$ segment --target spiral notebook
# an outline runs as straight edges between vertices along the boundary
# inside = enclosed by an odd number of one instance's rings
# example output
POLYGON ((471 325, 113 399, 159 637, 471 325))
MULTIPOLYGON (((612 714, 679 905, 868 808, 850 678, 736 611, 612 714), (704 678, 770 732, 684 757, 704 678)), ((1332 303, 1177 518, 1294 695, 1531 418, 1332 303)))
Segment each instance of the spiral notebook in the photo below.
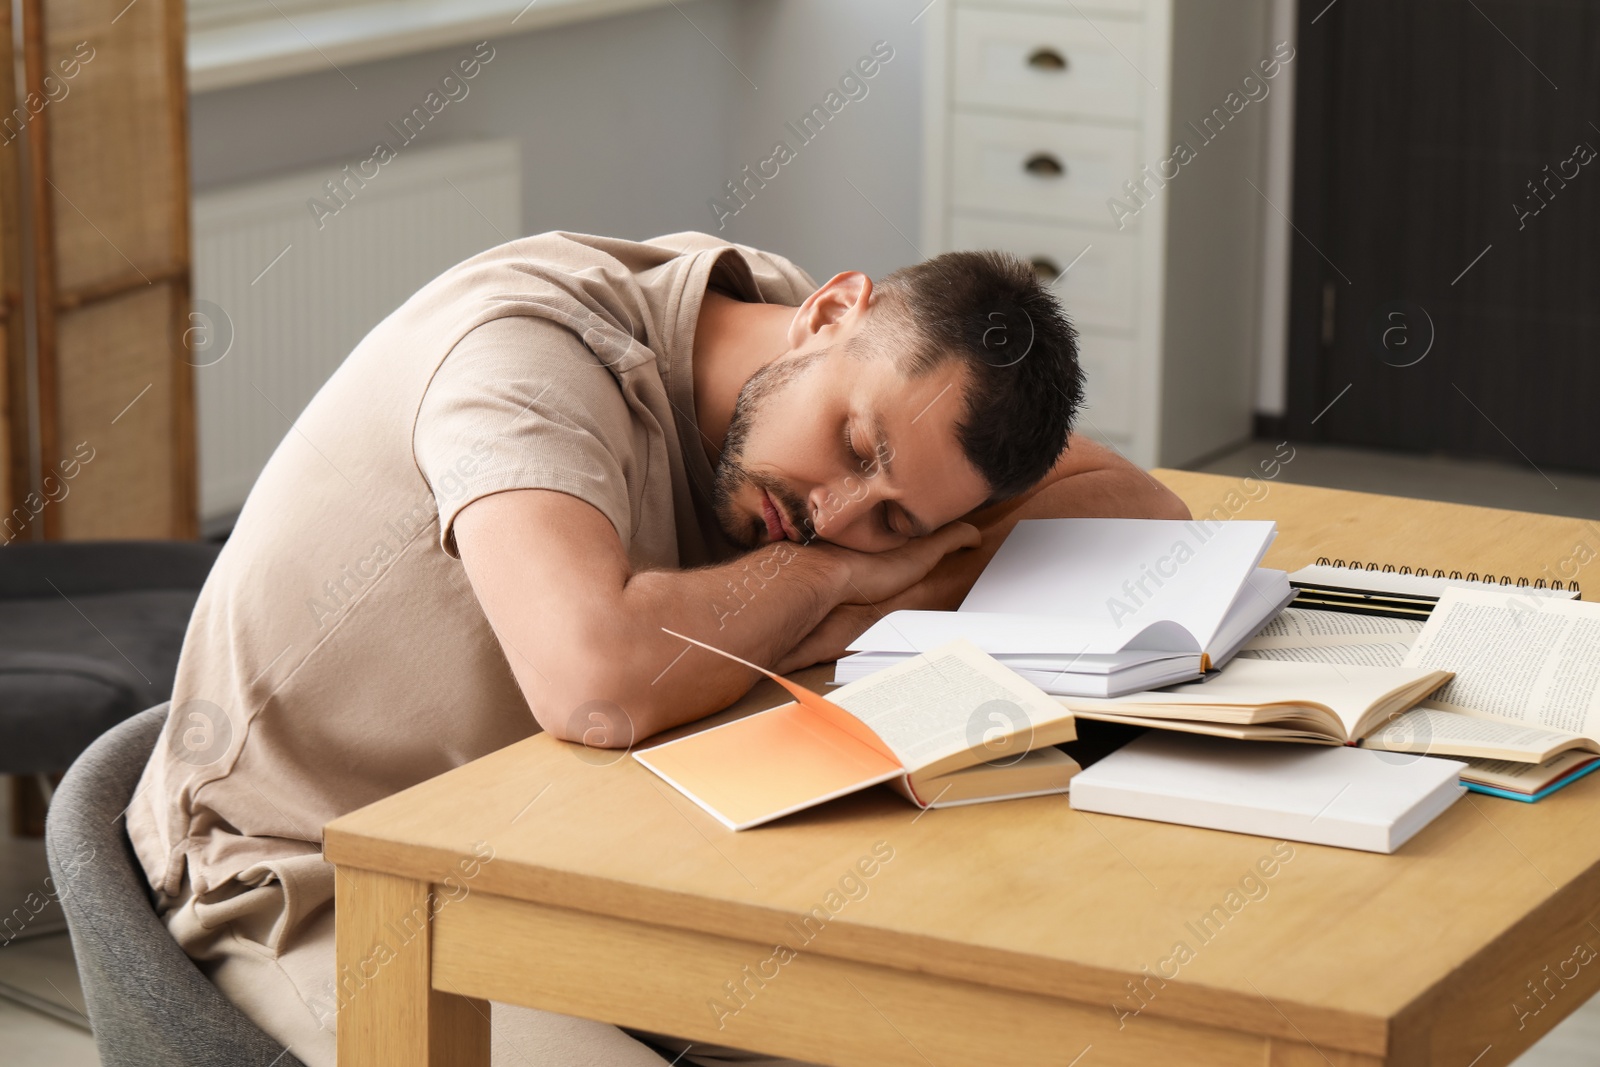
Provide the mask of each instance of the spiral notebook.
POLYGON ((1581 595, 1578 583, 1513 577, 1403 566, 1320 557, 1315 564, 1290 573, 1289 582, 1296 591, 1294 606, 1369 615, 1426 620, 1445 589, 1460 588, 1502 591, 1512 590, 1534 596, 1576 600, 1581 595))

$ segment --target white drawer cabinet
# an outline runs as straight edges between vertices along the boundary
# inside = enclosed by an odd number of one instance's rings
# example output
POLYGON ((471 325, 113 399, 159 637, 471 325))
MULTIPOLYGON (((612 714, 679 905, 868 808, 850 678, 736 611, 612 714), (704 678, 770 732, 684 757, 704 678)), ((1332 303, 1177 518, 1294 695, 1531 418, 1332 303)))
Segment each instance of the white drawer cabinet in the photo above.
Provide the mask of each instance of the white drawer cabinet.
POLYGON ((1043 273, 1066 271, 1055 285, 1079 333, 1088 397, 1080 431, 1107 441, 1141 464, 1181 465, 1249 438, 1252 422, 1262 218, 1270 209, 1247 183, 1262 186, 1262 105, 1239 102, 1243 78, 1274 54, 1265 0, 957 0, 929 8, 926 17, 924 251, 993 247, 1022 255, 1043 273))
POLYGON ((1061 6, 1064 13, 1024 13, 956 7, 954 14, 954 102, 959 106, 995 107, 1023 111, 1138 120, 1145 82, 1124 56, 1142 53, 1142 21, 1106 20, 1102 23, 1061 6))
POLYGON ((1079 358, 1089 384, 1087 401, 1080 417, 1081 431, 1124 448, 1131 443, 1137 430, 1135 397, 1138 368, 1135 344, 1138 282, 1136 274, 1138 247, 1134 234, 1055 224, 1021 222, 973 216, 958 212, 951 219, 950 233, 954 247, 1001 249, 1030 260, 1041 277, 1048 278, 1068 309, 1079 332, 1079 358))
POLYGON ((950 233, 954 246, 962 248, 989 248, 1012 252, 1033 262, 1040 275, 1055 281, 1055 291, 1070 310, 1074 324, 1081 330, 1134 334, 1137 324, 1137 241, 1133 234, 1074 226, 995 219, 956 212, 951 219, 950 233))
POLYGON ((952 114, 949 128, 951 200, 955 208, 976 211, 1001 211, 1062 220, 1102 222, 1107 218, 1106 199, 1117 194, 1121 183, 1138 171, 1140 146, 1137 128, 1103 128, 1074 122, 1018 118, 958 111, 952 114))

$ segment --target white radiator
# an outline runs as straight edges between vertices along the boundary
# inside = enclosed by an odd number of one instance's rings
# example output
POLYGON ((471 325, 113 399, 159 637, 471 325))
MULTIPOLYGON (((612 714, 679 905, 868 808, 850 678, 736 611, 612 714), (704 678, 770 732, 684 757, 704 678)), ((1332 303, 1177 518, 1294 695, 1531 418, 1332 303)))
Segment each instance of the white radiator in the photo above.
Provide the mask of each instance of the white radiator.
POLYGON ((311 397, 371 327, 442 270, 486 248, 521 235, 520 150, 513 139, 419 149, 404 147, 387 163, 363 158, 197 195, 194 204, 194 313, 188 338, 189 360, 195 365, 201 517, 208 529, 228 524, 275 447, 311 397))

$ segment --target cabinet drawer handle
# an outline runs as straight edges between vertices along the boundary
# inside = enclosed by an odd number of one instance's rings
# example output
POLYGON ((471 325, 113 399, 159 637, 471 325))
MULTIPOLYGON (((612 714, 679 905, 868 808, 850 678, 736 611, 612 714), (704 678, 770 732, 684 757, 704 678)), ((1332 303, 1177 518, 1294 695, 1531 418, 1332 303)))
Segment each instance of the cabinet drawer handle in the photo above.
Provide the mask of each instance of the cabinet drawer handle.
POLYGON ((1041 46, 1029 54, 1026 61, 1028 66, 1036 70, 1044 72, 1064 72, 1068 66, 1067 58, 1060 52, 1053 48, 1046 46, 1041 46))
POLYGON ((1054 282, 1061 274, 1061 270, 1058 264, 1048 256, 1036 256, 1029 260, 1040 281, 1044 284, 1048 285, 1054 282))
POLYGON ((1023 167, 1028 173, 1037 177, 1054 178, 1063 176, 1066 171, 1064 164, 1052 154, 1040 152, 1031 156, 1024 162, 1023 167))

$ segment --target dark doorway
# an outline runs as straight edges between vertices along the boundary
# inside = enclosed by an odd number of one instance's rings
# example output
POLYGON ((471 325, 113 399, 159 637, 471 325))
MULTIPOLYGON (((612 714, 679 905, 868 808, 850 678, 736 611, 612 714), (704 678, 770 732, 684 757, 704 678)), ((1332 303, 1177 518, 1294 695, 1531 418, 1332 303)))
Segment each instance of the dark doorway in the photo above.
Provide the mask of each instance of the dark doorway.
POLYGON ((1600 4, 1579 0, 1301 0, 1300 7, 1287 427, 1300 439, 1507 459, 1546 467, 1600 470, 1600 96, 1600 4))

